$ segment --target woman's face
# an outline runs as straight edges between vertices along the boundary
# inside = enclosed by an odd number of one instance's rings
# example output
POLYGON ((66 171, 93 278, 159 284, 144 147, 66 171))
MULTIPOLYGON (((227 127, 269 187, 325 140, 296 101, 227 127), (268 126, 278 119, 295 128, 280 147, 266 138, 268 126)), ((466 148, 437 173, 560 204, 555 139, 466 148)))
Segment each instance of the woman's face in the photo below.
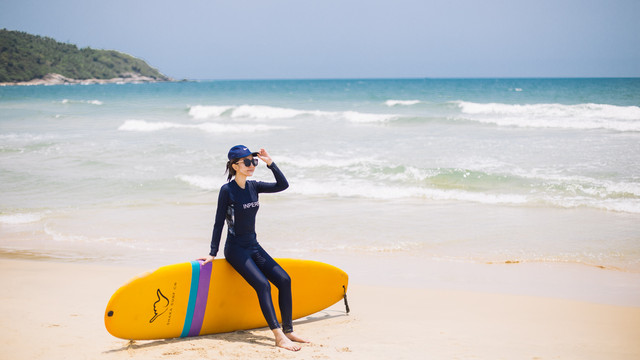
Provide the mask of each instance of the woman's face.
POLYGON ((237 174, 241 174, 247 177, 248 177, 252 176, 254 172, 256 167, 255 162, 258 160, 253 158, 253 156, 249 156, 239 160, 238 162, 233 165, 235 170, 237 174))

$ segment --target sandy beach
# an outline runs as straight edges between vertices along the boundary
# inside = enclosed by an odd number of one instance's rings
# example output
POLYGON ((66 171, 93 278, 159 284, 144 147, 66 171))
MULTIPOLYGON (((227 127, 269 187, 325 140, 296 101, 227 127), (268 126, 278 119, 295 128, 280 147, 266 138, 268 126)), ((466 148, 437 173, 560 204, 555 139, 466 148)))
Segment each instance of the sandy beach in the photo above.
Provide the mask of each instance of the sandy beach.
POLYGON ((351 313, 347 315, 342 301, 326 310, 295 322, 296 330, 313 341, 296 354, 275 348, 268 328, 183 339, 132 342, 112 337, 105 329, 103 322, 104 307, 113 292, 130 278, 148 269, 124 266, 12 259, 2 258, 0 262, 0 327, 4 334, 1 341, 2 359, 260 359, 269 358, 314 359, 634 359, 640 358, 640 308, 599 304, 562 299, 465 291, 444 291, 435 289, 381 286, 377 287, 352 282, 349 291, 351 313))

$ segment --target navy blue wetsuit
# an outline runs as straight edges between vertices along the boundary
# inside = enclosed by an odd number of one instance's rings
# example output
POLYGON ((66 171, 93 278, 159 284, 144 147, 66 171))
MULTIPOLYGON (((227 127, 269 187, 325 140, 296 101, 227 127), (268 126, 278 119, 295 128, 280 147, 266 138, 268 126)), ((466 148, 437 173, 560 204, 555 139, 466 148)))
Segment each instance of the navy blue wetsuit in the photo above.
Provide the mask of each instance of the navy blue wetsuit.
POLYGON ((288 186, 288 181, 273 162, 269 167, 273 172, 276 182, 272 183, 257 181, 247 181, 244 190, 234 180, 222 186, 219 195, 211 243, 210 256, 216 256, 218 250, 223 228, 225 221, 228 229, 224 252, 226 259, 239 274, 253 287, 257 294, 262 312, 270 328, 275 329, 280 328, 271 298, 270 281, 279 289, 279 305, 282 317, 282 326, 285 333, 292 332, 292 310, 291 279, 281 266, 276 263, 258 243, 255 230, 255 219, 259 206, 258 193, 272 193, 285 190, 288 186))

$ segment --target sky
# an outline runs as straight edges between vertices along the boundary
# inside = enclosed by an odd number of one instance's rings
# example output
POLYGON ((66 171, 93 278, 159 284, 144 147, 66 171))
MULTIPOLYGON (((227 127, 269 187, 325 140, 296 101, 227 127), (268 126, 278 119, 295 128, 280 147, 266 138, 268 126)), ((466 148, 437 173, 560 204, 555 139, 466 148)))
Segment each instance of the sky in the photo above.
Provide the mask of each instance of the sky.
POLYGON ((22 31, 85 47, 117 50, 143 59, 166 75, 176 79, 313 79, 336 78, 455 78, 534 77, 640 77, 640 0, 267 0, 153 0, 0 0, 0 28, 22 31))

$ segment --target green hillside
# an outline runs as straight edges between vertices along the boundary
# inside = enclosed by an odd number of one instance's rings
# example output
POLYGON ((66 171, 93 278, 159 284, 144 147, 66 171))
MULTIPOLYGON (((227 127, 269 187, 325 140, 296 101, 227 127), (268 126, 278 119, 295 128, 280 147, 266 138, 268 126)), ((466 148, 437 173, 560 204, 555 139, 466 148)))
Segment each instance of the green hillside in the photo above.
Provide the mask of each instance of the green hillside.
POLYGON ((32 35, 22 32, 3 29, 0 32, 0 82, 17 82, 43 78, 46 74, 55 73, 60 74, 68 78, 81 80, 92 79, 110 79, 120 77, 128 77, 133 74, 152 78, 161 81, 171 80, 150 66, 144 61, 131 56, 112 50, 97 50, 89 48, 78 49, 75 45, 58 42, 51 38, 32 35))

